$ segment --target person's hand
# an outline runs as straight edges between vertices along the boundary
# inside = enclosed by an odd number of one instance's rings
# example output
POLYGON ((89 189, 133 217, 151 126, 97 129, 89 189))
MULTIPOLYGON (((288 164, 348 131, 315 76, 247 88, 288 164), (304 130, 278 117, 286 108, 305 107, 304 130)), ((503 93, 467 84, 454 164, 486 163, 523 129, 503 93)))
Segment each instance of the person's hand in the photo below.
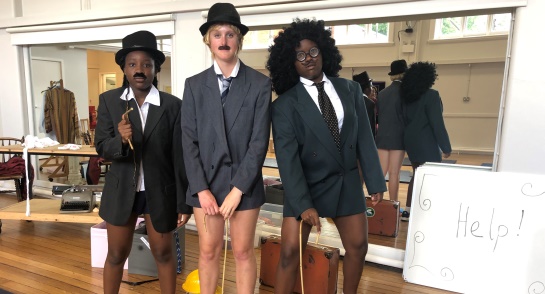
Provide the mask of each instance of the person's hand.
POLYGON ((233 188, 230 192, 226 197, 226 198, 219 209, 220 214, 222 214, 225 220, 231 217, 240 203, 241 199, 243 193, 238 188, 234 187, 233 188))
POLYGON ((383 199, 383 192, 379 192, 381 193, 375 193, 370 195, 371 197, 373 207, 374 206, 381 202, 383 199))
POLYGON ((452 153, 443 153, 443 158, 449 158, 451 154, 452 153))
POLYGON ((312 226, 316 226, 317 232, 320 233, 321 231, 321 224, 319 218, 319 216, 315 208, 310 208, 306 210, 301 214, 301 216, 302 220, 308 224, 312 226))
POLYGON ((121 120, 118 125, 118 132, 120 133, 122 140, 123 144, 127 144, 128 142, 132 137, 132 128, 127 115, 125 115, 127 114, 123 115, 121 120))
POLYGON ((377 92, 375 88, 373 87, 372 86, 371 91, 369 95, 369 98, 375 102, 377 101, 377 92))
POLYGON ((207 215, 214 215, 218 214, 219 210, 216 200, 214 196, 211 192, 211 191, 207 189, 202 191, 198 193, 199 202, 206 216, 207 215))
POLYGON ((178 213, 178 216, 177 227, 180 227, 186 224, 190 218, 191 216, 191 214, 186 214, 178 213))

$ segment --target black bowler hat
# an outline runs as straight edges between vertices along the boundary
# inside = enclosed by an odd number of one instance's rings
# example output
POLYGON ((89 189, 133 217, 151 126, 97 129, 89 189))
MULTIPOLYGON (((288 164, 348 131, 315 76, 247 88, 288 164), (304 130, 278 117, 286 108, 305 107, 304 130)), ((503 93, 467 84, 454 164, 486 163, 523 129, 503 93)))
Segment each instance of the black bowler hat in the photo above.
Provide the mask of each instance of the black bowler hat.
POLYGON ((408 69, 406 61, 403 59, 399 60, 396 60, 391 63, 391 71, 387 74, 391 76, 394 75, 402 74, 403 73, 408 69))
POLYGON ((243 36, 248 32, 249 28, 241 23, 239 14, 233 4, 229 3, 216 3, 209 9, 208 13, 207 22, 200 26, 199 30, 203 36, 206 34, 210 26, 214 24, 221 23, 226 23, 231 24, 237 27, 240 31, 243 36))
POLYGON ((123 59, 127 54, 133 51, 145 51, 152 55, 152 57, 158 61, 160 66, 165 60, 165 54, 157 49, 157 41, 156 36, 152 33, 148 31, 138 31, 134 33, 129 35, 128 35, 122 39, 122 49, 117 52, 115 56, 115 60, 118 65, 122 65, 123 59))
POLYGON ((372 79, 371 79, 366 71, 365 71, 361 73, 353 76, 353 80, 361 84, 362 88, 362 90, 367 88, 371 87, 371 83, 372 79))

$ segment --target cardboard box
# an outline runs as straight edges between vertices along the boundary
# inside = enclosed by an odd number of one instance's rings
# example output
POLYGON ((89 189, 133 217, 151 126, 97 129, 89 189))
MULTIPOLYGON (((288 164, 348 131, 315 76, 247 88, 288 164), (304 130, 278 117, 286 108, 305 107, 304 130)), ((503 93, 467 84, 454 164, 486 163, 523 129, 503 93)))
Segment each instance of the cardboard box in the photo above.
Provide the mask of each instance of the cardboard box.
MULTIPOLYGON (((103 268, 106 259, 108 247, 107 242, 107 237, 106 222, 102 222, 93 226, 92 226, 90 231, 91 235, 91 266, 98 268, 103 268)), ((128 262, 126 261, 124 265, 124 269, 128 269, 128 262)))
MULTIPOLYGON (((135 233, 133 237, 132 249, 128 259, 128 270, 129 274, 137 274, 157 277, 158 275, 156 264, 150 249, 147 235, 135 233)), ((181 273, 181 266, 185 261, 185 227, 182 227, 177 230, 178 236, 178 242, 174 239, 173 254, 177 256, 178 249, 180 253, 176 267, 178 272, 181 273)))

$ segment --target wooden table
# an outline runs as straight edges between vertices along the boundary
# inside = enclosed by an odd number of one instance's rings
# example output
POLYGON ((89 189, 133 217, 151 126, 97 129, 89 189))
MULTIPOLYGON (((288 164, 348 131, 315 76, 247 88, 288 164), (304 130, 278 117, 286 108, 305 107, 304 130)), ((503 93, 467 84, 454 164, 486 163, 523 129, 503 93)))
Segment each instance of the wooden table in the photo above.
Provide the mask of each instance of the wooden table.
MULTIPOLYGON (((0 210, 0 233, 1 231, 1 219, 9 219, 43 221, 65 222, 88 223, 100 223, 102 221, 97 212, 85 213, 74 213, 68 214, 64 213, 60 214, 60 199, 51 200, 49 199, 32 199, 32 187, 27 187, 29 192, 30 210, 30 216, 26 217, 26 200, 4 208, 0 210)), ((30 155, 68 156, 76 162, 75 166, 79 167, 77 156, 98 156, 94 146, 86 145, 82 145, 80 149, 76 150, 64 150, 57 148, 65 145, 60 144, 54 146, 42 148, 34 148, 28 149, 27 162, 30 162, 30 155)), ((24 147, 19 144, 15 145, 0 146, 0 153, 15 154, 23 154, 24 147)), ((74 171, 71 170, 69 174, 69 181, 71 173, 80 179, 79 169, 74 171)), ((71 167, 73 164, 69 164, 71 167)))
MULTIPOLYGON (((64 144, 57 145, 43 148, 34 148, 28 149, 28 155, 43 155, 66 156, 98 156, 94 146, 86 145, 81 145, 81 148, 77 150, 63 150, 58 148, 64 146, 64 144)), ((15 144, 17 145, 0 146, 0 153, 10 153, 23 154, 24 147, 19 144, 15 144)))
MULTIPOLYGON (((28 149, 28 154, 26 160, 30 163, 30 155, 38 155, 61 156, 69 156, 72 161, 69 165, 70 170, 69 174, 69 182, 75 184, 80 184, 73 182, 81 178, 79 168, 79 162, 77 159, 78 156, 83 157, 98 156, 94 146, 86 145, 81 145, 81 148, 77 150, 63 150, 58 148, 65 145, 63 143, 58 145, 42 148, 32 148, 28 149), (71 175, 74 179, 70 179, 71 175)), ((15 154, 23 154, 24 147, 20 144, 15 144, 17 145, 0 146, 0 153, 15 154)), ((29 191, 30 199, 32 199, 32 187, 28 187, 29 191)))
POLYGON ((0 210, 0 219, 9 219, 18 220, 37 221, 62 222, 83 223, 89 223, 96 224, 102 222, 102 219, 99 217, 98 212, 80 213, 60 213, 61 199, 34 199, 29 200, 31 209, 30 216, 26 216, 26 201, 19 202, 15 204, 6 207, 0 210))

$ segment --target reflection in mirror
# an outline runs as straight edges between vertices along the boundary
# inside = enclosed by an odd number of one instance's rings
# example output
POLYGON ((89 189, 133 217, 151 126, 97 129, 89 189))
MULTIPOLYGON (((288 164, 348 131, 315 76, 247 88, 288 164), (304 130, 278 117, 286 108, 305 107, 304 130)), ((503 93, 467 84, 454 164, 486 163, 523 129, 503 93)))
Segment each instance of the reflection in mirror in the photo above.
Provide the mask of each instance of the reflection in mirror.
MULTIPOLYGON (((96 113, 100 93, 122 86, 123 72, 115 62, 114 55, 121 47, 121 43, 96 43, 51 45, 38 45, 30 47, 30 64, 32 96, 34 135, 40 138, 48 137, 62 143, 57 137, 52 127, 48 127, 49 114, 53 113, 58 117, 69 118, 71 106, 63 104, 48 104, 46 95, 53 82, 58 82, 62 80, 63 88, 73 93, 74 101, 73 110, 77 115, 72 124, 66 124, 65 128, 78 129, 79 133, 67 142, 80 144, 91 143, 93 138, 93 131, 96 124, 96 113), (54 107, 55 111, 48 113, 54 107)), ((64 163, 64 157, 54 158, 47 156, 37 156, 36 161, 32 162, 36 168, 35 186, 49 188, 53 184, 68 184, 68 168, 64 163)), ((158 39, 158 48, 162 48, 167 58, 158 75, 159 90, 171 92, 170 38, 158 39)), ((88 157, 74 161, 84 167, 88 157)), ((86 181, 81 177, 82 182, 86 181)))
MULTIPOLYGON (((367 71, 374 84, 383 83, 387 86, 391 84, 388 74, 390 70, 390 62, 397 59, 405 59, 410 64, 416 61, 427 61, 436 63, 438 78, 433 88, 439 91, 443 104, 443 115, 449 134, 453 151, 448 163, 483 166, 492 166, 500 102, 501 97, 507 47, 507 36, 511 18, 510 14, 492 14, 494 15, 459 17, 453 18, 418 20, 405 20, 389 23, 366 24, 356 21, 351 24, 344 22, 338 25, 329 22, 334 36, 338 35, 342 37, 337 44, 343 56, 343 68, 340 73, 341 77, 352 80, 352 76, 367 71), (376 36, 375 40, 368 37, 369 33, 376 36)), ((257 31, 249 37, 249 46, 245 48, 240 57, 244 62, 268 75, 264 65, 269 54, 266 50, 280 30, 276 28, 268 31, 257 31)), ((401 222, 398 237, 388 237, 376 235, 369 235, 370 244, 405 250, 408 222, 401 222)), ((408 186, 412 171, 409 160, 405 160, 402 172, 399 194, 400 206, 404 209, 408 186)), ((279 176, 278 169, 265 166, 263 174, 275 177, 279 176)), ((274 158, 274 148, 270 147, 267 157, 274 158)), ((385 200, 389 197, 386 191, 385 200)))

